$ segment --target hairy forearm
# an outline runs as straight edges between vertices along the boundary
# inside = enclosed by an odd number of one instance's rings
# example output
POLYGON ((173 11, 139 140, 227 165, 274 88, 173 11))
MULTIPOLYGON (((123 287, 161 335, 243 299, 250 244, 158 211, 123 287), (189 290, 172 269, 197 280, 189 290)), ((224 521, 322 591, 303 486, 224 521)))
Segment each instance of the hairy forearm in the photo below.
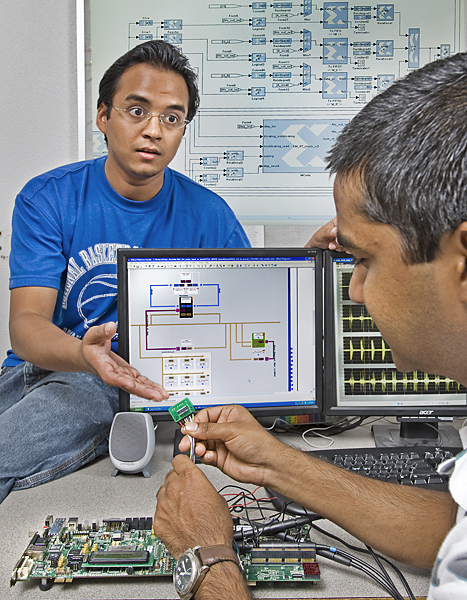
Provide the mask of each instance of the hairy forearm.
POLYGON ((287 447, 283 446, 280 451, 280 456, 276 456, 267 472, 265 485, 290 498, 334 522, 363 542, 393 558, 418 567, 429 568, 433 566, 437 552, 444 538, 453 524, 457 507, 449 494, 418 489, 374 480, 351 473, 287 447))
POLYGON ((247 586, 243 575, 237 565, 231 562, 224 562, 214 564, 210 569, 203 582, 195 595, 195 600, 217 600, 221 598, 224 600, 251 600, 251 596, 247 586))

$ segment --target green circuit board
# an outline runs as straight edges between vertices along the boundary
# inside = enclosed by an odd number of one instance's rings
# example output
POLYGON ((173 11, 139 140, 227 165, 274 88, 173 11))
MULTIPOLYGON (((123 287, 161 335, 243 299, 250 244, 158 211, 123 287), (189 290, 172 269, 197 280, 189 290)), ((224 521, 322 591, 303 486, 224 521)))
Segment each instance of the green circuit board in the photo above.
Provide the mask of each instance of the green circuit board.
MULTIPOLYGON (((80 521, 76 518, 55 518, 48 516, 43 531, 34 534, 14 568, 9 585, 15 585, 17 581, 38 580, 40 589, 49 589, 53 583, 72 583, 75 579, 117 577, 172 577, 175 561, 152 529, 152 518, 105 519, 100 523, 96 521, 80 521)), ((301 527, 301 544, 282 544, 273 538, 260 538, 258 546, 240 555, 247 584, 254 585, 258 582, 273 581, 277 582, 298 581, 317 582, 320 578, 314 545, 309 541, 309 529, 305 526, 301 527)))

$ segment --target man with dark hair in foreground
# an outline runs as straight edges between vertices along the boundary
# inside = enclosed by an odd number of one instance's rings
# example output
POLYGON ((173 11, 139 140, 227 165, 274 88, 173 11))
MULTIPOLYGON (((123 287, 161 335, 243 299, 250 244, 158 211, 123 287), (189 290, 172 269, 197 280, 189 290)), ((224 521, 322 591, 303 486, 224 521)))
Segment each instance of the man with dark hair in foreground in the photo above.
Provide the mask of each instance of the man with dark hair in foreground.
MULTIPOLYGON (((353 301, 364 303, 392 351, 396 367, 403 371, 421 370, 446 375, 467 386, 467 54, 459 54, 416 70, 373 99, 344 129, 330 155, 329 168, 336 175, 334 193, 337 217, 337 243, 357 259, 349 290, 353 301)), ((429 600, 458 600, 467 598, 467 455, 457 457, 450 485, 451 494, 381 482, 355 475, 284 445, 269 434, 239 405, 202 410, 183 431, 197 440, 196 451, 206 464, 214 465, 238 481, 268 487, 331 520, 373 548, 407 564, 434 570, 429 592, 429 600)), ((183 455, 174 458, 173 468, 159 492, 155 518, 155 529, 175 558, 193 546, 232 546, 232 521, 225 503, 201 471, 183 455)), ((211 567, 195 595, 196 599, 250 597, 237 565, 222 560, 211 567)), ((190 442, 186 436, 179 447, 186 452, 190 442)), ((329 227, 321 238, 330 242, 329 227)))

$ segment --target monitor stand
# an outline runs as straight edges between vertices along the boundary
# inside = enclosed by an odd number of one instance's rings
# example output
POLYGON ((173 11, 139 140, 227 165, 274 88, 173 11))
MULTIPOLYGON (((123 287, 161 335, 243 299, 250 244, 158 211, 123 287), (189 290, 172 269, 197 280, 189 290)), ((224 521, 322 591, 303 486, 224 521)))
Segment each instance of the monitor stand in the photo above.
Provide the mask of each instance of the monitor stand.
POLYGON ((462 448, 462 443, 457 429, 452 426, 443 425, 439 428, 437 420, 429 420, 424 421, 417 418, 412 419, 406 417, 399 420, 401 424, 373 425, 372 430, 376 447, 425 446, 429 447, 438 446, 445 448, 462 448))

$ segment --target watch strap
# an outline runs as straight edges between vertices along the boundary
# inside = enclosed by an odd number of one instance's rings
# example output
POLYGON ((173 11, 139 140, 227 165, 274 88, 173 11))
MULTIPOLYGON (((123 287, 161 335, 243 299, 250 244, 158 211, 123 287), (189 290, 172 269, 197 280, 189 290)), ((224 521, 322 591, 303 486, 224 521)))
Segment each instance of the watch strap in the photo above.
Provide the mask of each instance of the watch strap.
POLYGON ((214 546, 202 547, 197 548, 198 554, 203 566, 211 566, 219 562, 230 561, 236 563, 241 570, 242 566, 239 557, 232 547, 221 545, 212 545, 214 546))

